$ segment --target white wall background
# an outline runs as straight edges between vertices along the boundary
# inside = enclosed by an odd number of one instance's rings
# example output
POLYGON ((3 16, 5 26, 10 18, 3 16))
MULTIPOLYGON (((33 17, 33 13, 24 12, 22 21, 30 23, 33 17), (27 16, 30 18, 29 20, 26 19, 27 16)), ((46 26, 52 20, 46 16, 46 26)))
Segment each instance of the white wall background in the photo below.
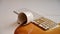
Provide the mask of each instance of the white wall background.
POLYGON ((0 0, 0 33, 3 34, 13 34, 14 32, 13 31, 16 26, 12 26, 11 24, 13 24, 17 19, 17 15, 12 12, 15 10, 16 10, 16 11, 22 8, 26 8, 31 9, 31 10, 42 14, 41 15, 45 14, 44 15, 44 16, 49 18, 58 23, 59 21, 60 23, 60 0, 0 0))

